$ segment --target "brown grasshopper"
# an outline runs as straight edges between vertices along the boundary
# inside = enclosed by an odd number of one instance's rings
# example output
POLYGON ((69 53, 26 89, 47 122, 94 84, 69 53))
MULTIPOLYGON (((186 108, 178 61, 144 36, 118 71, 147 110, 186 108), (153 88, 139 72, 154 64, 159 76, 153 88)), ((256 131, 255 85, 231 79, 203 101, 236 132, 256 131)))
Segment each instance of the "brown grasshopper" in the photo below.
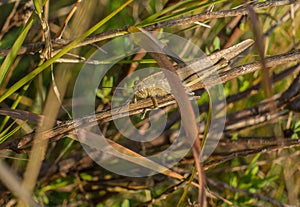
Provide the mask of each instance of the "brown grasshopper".
MULTIPOLYGON (((189 63, 183 67, 179 65, 177 67, 177 74, 183 83, 185 87, 189 87, 200 81, 211 76, 215 73, 223 72, 229 69, 229 62, 248 48, 255 42, 250 39, 244 41, 229 48, 224 49, 211 54, 208 56, 199 58, 189 63), (214 64, 211 66, 209 65, 214 64)), ((151 98, 154 108, 158 107, 157 97, 162 97, 166 95, 171 93, 171 89, 169 84, 163 72, 161 71, 152 74, 146 77, 139 81, 136 81, 133 87, 134 91, 134 95, 133 102, 137 102, 137 99, 142 99, 151 98)))

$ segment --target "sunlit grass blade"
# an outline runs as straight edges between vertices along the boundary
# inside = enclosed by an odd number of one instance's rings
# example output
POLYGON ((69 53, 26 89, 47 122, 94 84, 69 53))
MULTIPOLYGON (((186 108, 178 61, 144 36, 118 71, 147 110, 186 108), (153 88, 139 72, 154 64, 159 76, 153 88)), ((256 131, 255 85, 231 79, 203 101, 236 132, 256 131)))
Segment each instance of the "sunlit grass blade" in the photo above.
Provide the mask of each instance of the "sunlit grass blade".
POLYGON ((1 88, 4 81, 8 72, 16 57, 18 52, 22 45, 32 25, 33 21, 33 13, 26 23, 24 27, 20 33, 18 37, 14 43, 10 51, 4 60, 0 68, 0 88, 1 88))
POLYGON ((188 181, 187 185, 184 189, 184 191, 181 197, 178 202, 177 207, 183 206, 185 199, 186 199, 190 188, 193 180, 197 171, 197 170, 195 166, 192 171, 192 173, 188 181))
POLYGON ((128 0, 127 2, 122 5, 117 9, 107 16, 102 20, 95 25, 81 36, 62 49, 62 50, 53 57, 45 62, 27 75, 20 80, 8 89, 0 98, 0 102, 1 102, 11 95, 36 76, 51 65, 52 64, 59 58, 61 57, 76 46, 78 44, 87 37, 93 33, 97 30, 122 10, 129 4, 134 0, 128 0))
POLYGON ((169 12, 173 12, 172 11, 183 6, 188 2, 193 2, 193 0, 189 0, 187 1, 179 2, 176 4, 163 9, 159 11, 158 11, 152 15, 140 22, 137 26, 150 24, 154 22, 153 21, 157 20, 157 18, 169 12))
MULTIPOLYGON (((20 129, 21 129, 22 125, 20 125, 12 130, 13 131, 7 132, 10 130, 14 123, 11 123, 13 124, 9 124, 11 125, 7 127, 0 135, 0 144, 1 144, 14 134, 20 129)), ((23 123, 25 123, 24 121, 23 123)))
POLYGON ((193 12, 202 8, 204 8, 208 7, 213 4, 224 2, 226 0, 217 0, 217 1, 202 3, 199 4, 199 2, 191 1, 179 2, 179 3, 164 9, 163 10, 152 15, 143 21, 138 24, 137 26, 146 26, 157 23, 173 19, 184 15, 185 14, 190 14, 193 12), (162 15, 177 9, 179 8, 183 8, 185 7, 187 9, 182 9, 173 13, 169 15, 163 16, 162 15))
POLYGON ((41 13, 42 9, 41 10, 42 4, 41 0, 33 0, 33 1, 35 8, 36 11, 39 15, 41 13))

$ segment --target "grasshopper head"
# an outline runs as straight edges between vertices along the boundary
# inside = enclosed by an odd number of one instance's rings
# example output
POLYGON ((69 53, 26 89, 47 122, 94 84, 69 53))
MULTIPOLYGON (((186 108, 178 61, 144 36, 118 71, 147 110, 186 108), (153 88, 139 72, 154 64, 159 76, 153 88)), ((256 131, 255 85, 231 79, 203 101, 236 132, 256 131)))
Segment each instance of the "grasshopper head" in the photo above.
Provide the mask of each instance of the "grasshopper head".
POLYGON ((135 80, 134 85, 133 87, 135 96, 141 99, 145 99, 149 97, 149 94, 147 88, 144 86, 143 85, 142 81, 136 81, 135 80))

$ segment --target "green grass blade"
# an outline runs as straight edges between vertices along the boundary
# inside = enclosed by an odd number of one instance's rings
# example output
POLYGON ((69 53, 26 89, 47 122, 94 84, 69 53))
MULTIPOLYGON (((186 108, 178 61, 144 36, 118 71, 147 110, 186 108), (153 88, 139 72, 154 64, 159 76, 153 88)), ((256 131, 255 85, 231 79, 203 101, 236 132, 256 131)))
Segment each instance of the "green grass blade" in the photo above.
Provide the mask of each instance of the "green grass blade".
POLYGON ((13 45, 10 51, 4 60, 0 68, 0 88, 1 88, 7 74, 16 57, 18 52, 22 45, 32 25, 33 21, 33 13, 26 23, 20 34, 13 45))
POLYGON ((173 19, 181 17, 186 14, 190 14, 202 8, 206 8, 212 5, 213 4, 221 3, 225 1, 226 0, 215 0, 217 1, 203 3, 195 1, 188 1, 180 2, 170 7, 164 9, 152 15, 138 24, 137 26, 139 27, 143 27, 157 23, 158 23, 169 20, 173 20, 173 19), (162 16, 167 13, 174 11, 171 15, 162 16), (174 10, 178 9, 183 7, 187 7, 184 9, 177 11, 174 10))
POLYGON ((41 65, 24 77, 7 90, 0 98, 0 103, 19 89, 24 85, 31 80, 40 73, 47 68, 52 64, 59 58, 61 57, 76 46, 78 44, 87 37, 93 33, 108 21, 122 10, 129 4, 134 0, 129 0, 126 2, 117 9, 107 16, 102 20, 95 25, 81 36, 62 49, 62 50, 53 57, 41 65))
POLYGON ((188 2, 192 2, 194 0, 189 0, 187 1, 179 2, 176 4, 169 7, 162 9, 164 10, 158 11, 152 15, 148 17, 136 25, 138 26, 142 26, 142 25, 144 26, 150 24, 151 24, 161 16, 169 12, 171 12, 176 9, 179 8, 188 2))
MULTIPOLYGON (((0 135, 0 144, 1 144, 9 138, 19 130, 22 128, 22 125, 20 125, 13 129, 12 131, 8 132, 11 127, 12 127, 15 122, 13 123, 4 130, 0 135)), ((22 122, 25 123, 26 123, 26 121, 22 122)))
POLYGON ((35 8, 35 9, 38 14, 41 14, 42 9, 41 8, 43 4, 42 4, 41 0, 33 0, 33 1, 35 8))
POLYGON ((184 202, 187 197, 189 190, 191 186, 193 180, 197 171, 196 167, 195 165, 192 171, 192 173, 188 181, 187 185, 184 189, 184 191, 181 197, 178 202, 177 207, 179 207, 184 206, 184 202))

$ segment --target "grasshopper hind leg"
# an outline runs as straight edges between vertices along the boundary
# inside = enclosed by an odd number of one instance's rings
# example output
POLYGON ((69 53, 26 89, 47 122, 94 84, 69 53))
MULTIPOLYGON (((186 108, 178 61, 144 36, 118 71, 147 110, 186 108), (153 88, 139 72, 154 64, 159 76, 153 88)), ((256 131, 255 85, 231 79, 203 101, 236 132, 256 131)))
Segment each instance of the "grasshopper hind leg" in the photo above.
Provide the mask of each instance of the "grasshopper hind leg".
POLYGON ((158 104, 157 100, 155 96, 151 96, 150 98, 151 98, 153 104, 153 108, 145 108, 142 113, 142 117, 140 118, 144 119, 146 116, 147 112, 148 112, 154 109, 158 108, 158 104))
POLYGON ((149 98, 151 98, 153 105, 153 109, 159 108, 158 107, 158 103, 156 97, 152 96, 149 98))

